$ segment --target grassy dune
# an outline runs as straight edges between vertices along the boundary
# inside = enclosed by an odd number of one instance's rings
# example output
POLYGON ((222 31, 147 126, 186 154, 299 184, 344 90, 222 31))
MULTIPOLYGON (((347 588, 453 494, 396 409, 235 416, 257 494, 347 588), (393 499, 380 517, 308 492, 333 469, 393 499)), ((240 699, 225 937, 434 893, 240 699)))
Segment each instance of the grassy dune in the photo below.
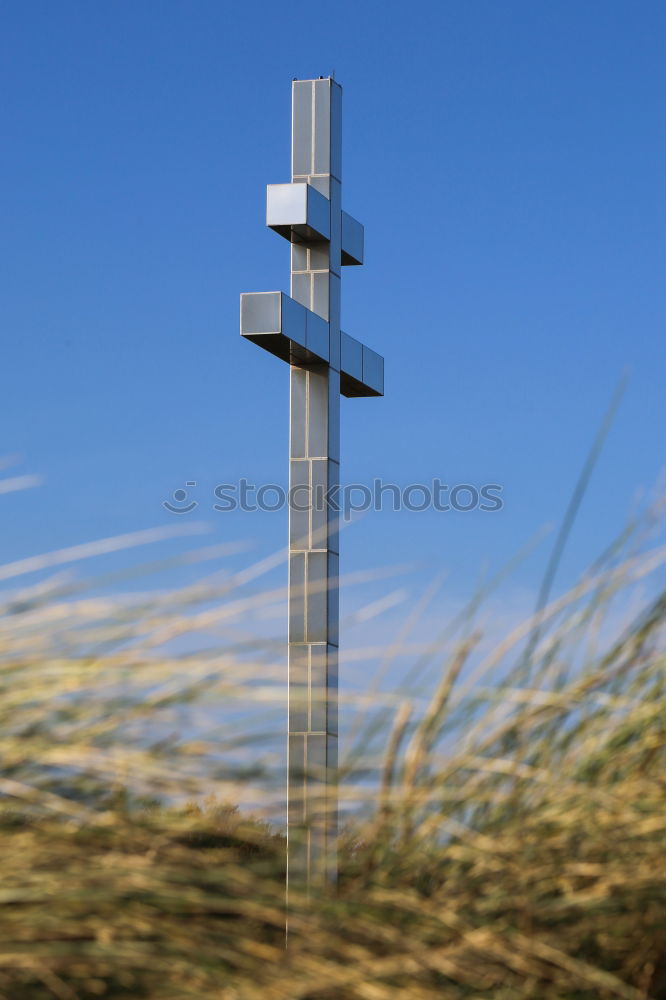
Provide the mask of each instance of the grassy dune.
POLYGON ((0 1000, 86 1000, 93 997, 229 1000, 436 1000, 569 1000, 666 998, 666 730, 663 630, 666 601, 653 582, 665 553, 627 548, 627 539, 574 590, 481 656, 471 612, 433 654, 439 679, 427 708, 387 707, 378 728, 341 774, 341 796, 352 816, 341 838, 339 886, 310 899, 291 894, 289 949, 284 948, 284 838, 274 819, 283 793, 268 749, 245 745, 230 722, 214 741, 178 735, 184 705, 192 720, 206 707, 257 703, 272 726, 284 677, 268 646, 249 647, 233 629, 251 601, 276 599, 275 594, 241 599, 232 584, 194 587, 157 598, 93 598, 61 583, 6 594, 0 624, 2 882, 0 889, 0 1000), (173 652, 182 636, 205 633, 218 641, 193 654, 173 652), (366 765, 380 775, 372 790, 352 776, 366 765), (612 628, 619 607, 627 622, 612 628))

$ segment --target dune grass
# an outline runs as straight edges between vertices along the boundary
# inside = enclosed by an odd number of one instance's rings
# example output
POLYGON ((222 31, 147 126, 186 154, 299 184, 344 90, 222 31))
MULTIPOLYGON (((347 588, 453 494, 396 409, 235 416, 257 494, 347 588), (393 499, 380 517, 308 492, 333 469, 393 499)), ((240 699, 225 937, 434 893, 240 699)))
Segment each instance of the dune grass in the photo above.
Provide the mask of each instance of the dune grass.
POLYGON ((0 822, 3 846, 0 897, 0 1000, 86 1000, 93 997, 229 1000, 435 1000, 666 999, 666 676, 663 640, 665 601, 650 576, 663 562, 664 552, 645 551, 626 538, 576 588, 484 652, 471 612, 430 653, 438 680, 425 708, 403 691, 367 722, 341 772, 341 795, 348 819, 341 836, 339 885, 307 896, 294 891, 290 897, 289 947, 285 950, 284 839, 279 823, 283 792, 278 761, 269 743, 243 739, 243 707, 266 713, 266 731, 281 724, 284 671, 270 643, 248 641, 235 627, 248 607, 277 595, 241 595, 232 580, 147 598, 91 597, 59 582, 6 595, 0 619, 0 822), (197 714, 214 706, 229 713, 215 738, 199 735, 197 714), (182 637, 207 636, 186 654, 182 637), (355 780, 359 773, 377 775, 377 782, 355 780))

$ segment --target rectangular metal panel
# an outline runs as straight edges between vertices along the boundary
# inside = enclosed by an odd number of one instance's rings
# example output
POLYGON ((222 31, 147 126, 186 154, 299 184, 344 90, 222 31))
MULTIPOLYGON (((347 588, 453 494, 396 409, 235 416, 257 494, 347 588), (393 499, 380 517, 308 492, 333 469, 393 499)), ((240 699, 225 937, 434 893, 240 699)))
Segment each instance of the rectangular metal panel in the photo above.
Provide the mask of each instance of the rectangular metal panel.
POLYGON ((292 459, 306 457, 306 409, 307 371, 292 365, 290 375, 290 455, 292 459))
POLYGON ((327 708, 326 729, 329 734, 336 736, 338 735, 338 686, 339 682, 338 677, 338 650, 336 646, 329 645, 327 656, 327 679, 328 689, 327 708))
POLYGON ((310 545, 310 462, 306 459, 290 459, 289 491, 289 543, 292 550, 308 549, 310 545))
POLYGON ((356 367, 352 371, 343 367, 341 374, 340 390, 343 395, 350 397, 375 396, 384 395, 384 360, 382 356, 362 345, 362 379, 357 378, 358 371, 356 367))
POLYGON ((363 345, 363 383, 377 394, 383 394, 384 390, 384 360, 382 356, 363 345))
POLYGON ((329 317, 329 276, 328 272, 316 272, 312 274, 313 282, 312 311, 328 322, 329 317))
POLYGON ((304 225, 308 223, 308 185, 303 183, 289 183, 285 184, 267 184, 267 196, 266 223, 268 227, 277 229, 299 225, 304 225))
POLYGON ((308 644, 294 645, 289 649, 288 707, 288 720, 289 732, 306 732, 309 727, 309 648, 308 644))
POLYGON ((305 789, 306 765, 306 735, 290 734, 288 738, 288 775, 289 787, 288 810, 288 823, 293 824, 302 824, 305 820, 305 806, 306 802, 305 789))
POLYGON ((311 457, 326 457, 328 453, 328 385, 327 368, 322 366, 310 369, 308 380, 308 396, 309 400, 307 438, 307 454, 311 457))
POLYGON ((294 81, 292 85, 292 175, 306 175, 312 173, 312 115, 313 81, 294 81))
POLYGON ((314 164, 313 173, 320 174, 327 174, 331 172, 330 168, 331 108, 331 83, 329 79, 315 81, 314 86, 315 93, 314 136, 314 164))
POLYGON ((327 274, 329 270, 329 244, 325 242, 314 244, 309 248, 310 264, 311 271, 325 271, 327 274))
POLYGON ((339 180, 342 181, 342 87, 332 79, 331 84, 331 128, 330 151, 330 173, 339 180))
POLYGON ((308 183, 319 191, 325 198, 329 199, 330 185, 330 179, 329 175, 321 175, 317 176, 312 176, 308 178, 308 183))
POLYGON ((310 732, 326 732, 327 722, 328 670, 328 647, 324 644, 315 644, 309 647, 311 651, 310 670, 310 732))
POLYGON ((281 333, 281 292, 261 292, 259 293, 242 293, 240 299, 240 327, 242 335, 257 333, 281 333))
MULTIPOLYGON (((276 356, 288 362, 298 350, 305 352, 305 345, 295 345, 283 331, 282 298, 283 293, 246 293, 241 296, 241 335, 257 344, 276 356)), ((298 321, 293 331, 297 336, 301 325, 298 321)), ((301 318, 305 320, 305 309, 301 318)))
POLYGON ((291 552, 289 560, 289 642, 305 642, 305 554, 301 552, 291 552))
POLYGON ((333 273, 339 275, 341 267, 342 214, 341 203, 341 185, 339 181, 332 178, 330 188, 330 212, 332 221, 330 231, 330 266, 333 273))
MULTIPOLYGON (((328 768, 328 750, 326 733, 309 733, 306 737, 306 785, 318 786, 326 781, 328 768)), ((310 786, 307 791, 310 793, 310 786)))
POLYGON ((302 305, 284 293, 281 293, 281 332, 290 339, 305 347, 306 339, 306 310, 302 305))
POLYGON ((298 244, 291 244, 291 271, 306 271, 308 268, 308 250, 306 246, 298 244))
POLYGON ((306 619, 306 638, 309 643, 328 642, 327 603, 327 552, 310 551, 306 554, 307 564, 307 596, 306 619))
POLYGON ((312 285, 312 279, 311 272, 305 272, 292 274, 291 283, 291 293, 294 300, 310 310, 312 295, 311 289, 312 285))
POLYGON ((340 280, 339 276, 331 272, 329 280, 329 313, 330 335, 330 365, 338 371, 340 367, 340 337, 339 333, 340 329, 340 280))
POLYGON ((267 185, 267 209, 266 216, 267 226, 292 242, 319 240, 324 241, 329 239, 330 231, 330 206, 328 200, 314 187, 303 181, 296 181, 290 184, 267 185))
POLYGON ((334 489, 339 486, 340 467, 337 461, 330 459, 328 463, 328 485, 330 500, 328 507, 328 550, 339 554, 339 509, 342 502, 340 492, 334 489))
POLYGON ((329 784, 326 802, 326 841, 327 845, 326 860, 326 876, 333 881, 337 875, 336 841, 338 829, 338 803, 336 789, 338 766, 338 738, 334 735, 326 735, 327 776, 329 784))
POLYGON ((311 463, 311 499, 312 503, 311 524, 311 541, 313 549, 326 547, 328 540, 328 509, 326 504, 328 484, 328 461, 324 459, 313 459, 311 463))
POLYGON ((321 239, 328 240, 330 235, 331 206, 327 198, 314 187, 307 184, 307 225, 309 229, 307 235, 309 239, 321 239))
POLYGON ((327 453, 329 458, 339 463, 340 459, 340 376, 337 370, 329 367, 328 372, 328 448, 327 453))
POLYGON ((324 362, 328 362, 329 358, 329 326, 327 322, 315 313, 308 311, 306 323, 306 343, 308 351, 316 358, 324 362))
POLYGON ((329 625, 328 630, 328 640, 332 645, 337 646, 339 641, 338 632, 339 606, 339 557, 337 553, 328 551, 328 580, 329 584, 327 592, 327 616, 329 625))
POLYGON ((360 382, 363 377, 363 363, 362 359, 363 345, 357 340, 342 331, 341 336, 341 362, 340 367, 342 372, 346 375, 350 376, 360 382))
POLYGON ((341 217, 342 238, 341 259, 342 265, 362 265, 364 261, 364 226, 343 210, 342 210, 341 217))

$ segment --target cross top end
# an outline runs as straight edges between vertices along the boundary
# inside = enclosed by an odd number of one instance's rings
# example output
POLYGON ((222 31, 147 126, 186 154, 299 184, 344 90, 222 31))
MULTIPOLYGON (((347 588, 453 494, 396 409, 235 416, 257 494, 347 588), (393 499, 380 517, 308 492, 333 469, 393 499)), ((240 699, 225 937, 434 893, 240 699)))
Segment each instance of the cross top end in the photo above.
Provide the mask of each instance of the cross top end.
POLYGON ((341 208, 342 162, 342 87, 331 77, 292 81, 292 183, 267 185, 266 225, 291 243, 291 297, 282 292, 246 293, 241 296, 241 335, 295 366, 325 365, 339 372, 341 394, 348 396, 383 396, 383 357, 340 330, 340 302, 341 266, 362 265, 364 257, 364 227, 341 208))

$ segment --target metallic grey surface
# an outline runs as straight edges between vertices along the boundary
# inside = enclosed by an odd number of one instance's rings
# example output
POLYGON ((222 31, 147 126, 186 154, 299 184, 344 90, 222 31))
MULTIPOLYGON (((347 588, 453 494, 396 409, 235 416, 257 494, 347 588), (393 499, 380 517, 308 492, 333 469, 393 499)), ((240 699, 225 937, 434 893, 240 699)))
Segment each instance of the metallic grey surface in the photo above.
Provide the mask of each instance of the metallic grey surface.
POLYGON ((267 186, 267 225, 291 242, 291 292, 248 293, 241 296, 241 335, 290 363, 290 450, 288 692, 288 881, 311 882, 336 876, 337 803, 336 784, 338 718, 339 514, 325 503, 327 489, 339 483, 340 439, 340 396, 383 395, 383 358, 340 330, 341 266, 362 264, 364 251, 364 227, 342 209, 342 89, 333 79, 292 82, 292 183, 267 186))
POLYGON ((361 383, 363 376, 362 361, 362 354, 363 344, 343 332, 341 334, 341 369, 345 374, 361 383))
POLYGON ((307 175, 313 172, 311 164, 312 154, 312 90, 314 81, 294 81, 292 87, 292 177, 307 175))
POLYGON ((267 199, 266 222, 267 226, 294 243, 328 240, 330 235, 330 212, 328 200, 316 188, 305 182, 290 184, 267 185, 267 199))
POLYGON ((340 377, 340 392, 347 397, 372 396, 382 396, 384 392, 384 361, 383 357, 343 333, 341 337, 342 359, 340 377), (358 351, 361 347, 361 362, 359 375, 359 363, 358 351))
POLYGON ((384 389, 384 358, 363 344, 363 383, 373 392, 379 395, 383 395, 384 389))
POLYGON ((330 211, 331 219, 337 223, 331 226, 329 249, 330 271, 339 276, 341 269, 342 225, 342 193, 340 180, 331 177, 329 188, 330 211))
POLYGON ((306 344, 308 351, 313 355, 313 360, 320 359, 325 362, 329 360, 329 331, 328 324, 317 315, 309 310, 307 310, 306 321, 306 344))
POLYGON ((341 263, 344 265, 361 265, 364 261, 364 227, 351 216, 343 210, 342 215, 342 232, 341 263))
POLYGON ((294 364, 309 363, 327 363, 329 359, 329 335, 328 324, 296 300, 281 292, 266 292, 262 293, 242 293, 241 298, 241 320, 240 331, 242 336, 258 344, 277 356, 294 364))

